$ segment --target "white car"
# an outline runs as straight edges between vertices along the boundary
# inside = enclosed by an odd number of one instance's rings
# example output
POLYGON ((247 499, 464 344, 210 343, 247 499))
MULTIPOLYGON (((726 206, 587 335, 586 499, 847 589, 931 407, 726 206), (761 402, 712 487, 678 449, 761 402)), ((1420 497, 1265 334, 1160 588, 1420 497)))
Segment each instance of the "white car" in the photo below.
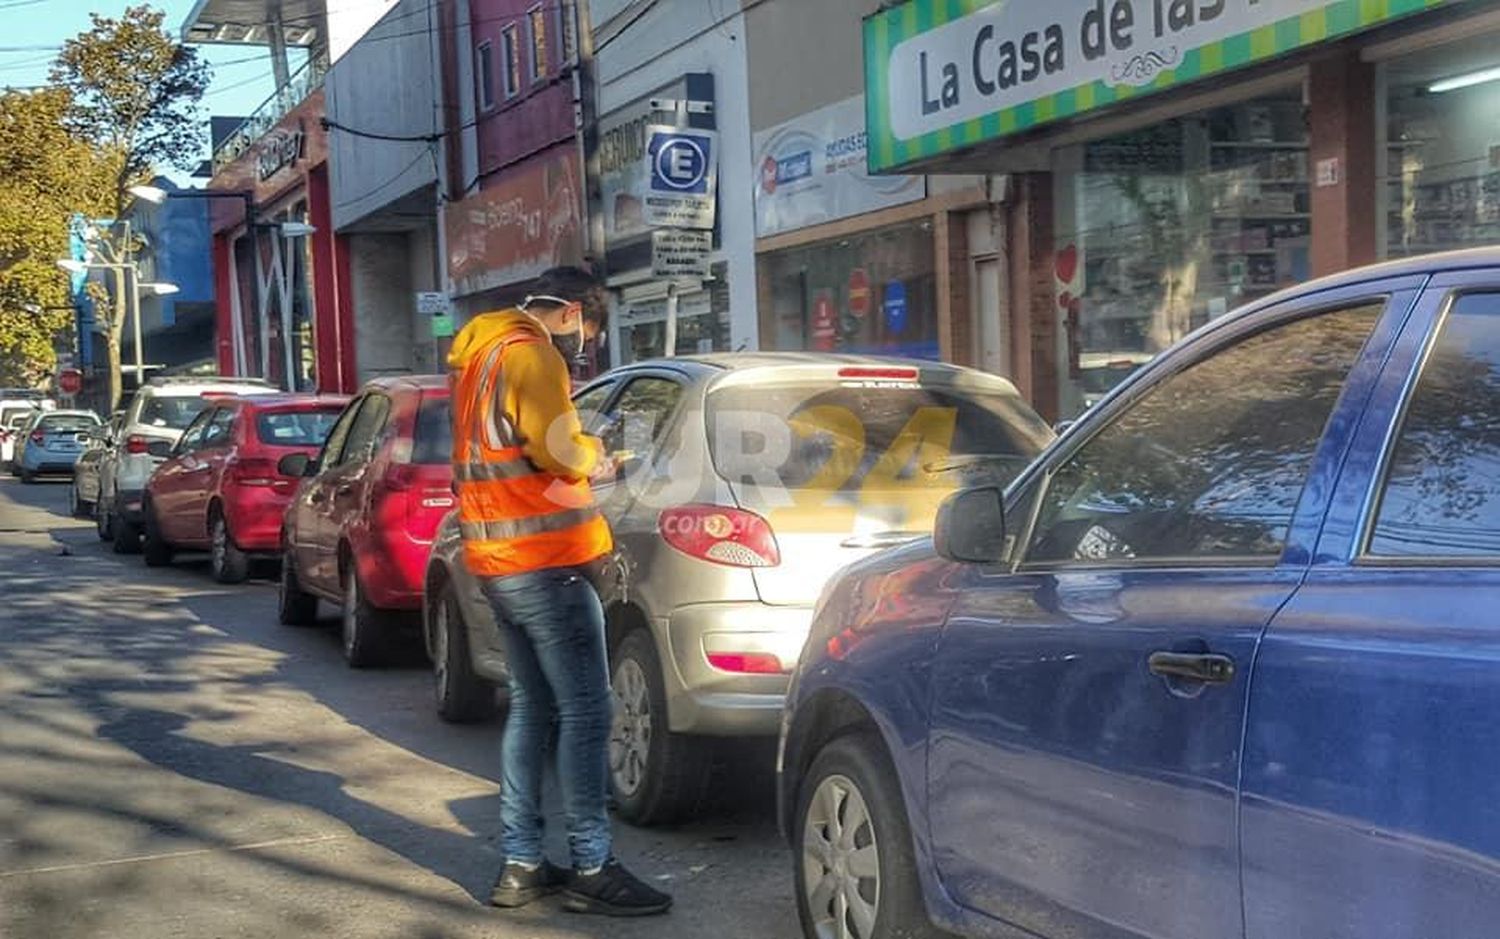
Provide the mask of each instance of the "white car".
POLYGON ((17 473, 14 463, 17 443, 21 429, 37 411, 47 411, 55 409, 56 403, 53 399, 13 390, 0 391, 0 466, 17 473))
POLYGON ((113 542, 116 553, 138 553, 142 532, 141 499, 147 482, 161 460, 148 452, 152 443, 159 441, 175 444, 187 427, 217 397, 233 395, 260 395, 277 393, 279 389, 264 380, 244 378, 187 376, 154 378, 137 391, 127 407, 113 446, 100 461, 98 498, 95 514, 100 539, 113 542))

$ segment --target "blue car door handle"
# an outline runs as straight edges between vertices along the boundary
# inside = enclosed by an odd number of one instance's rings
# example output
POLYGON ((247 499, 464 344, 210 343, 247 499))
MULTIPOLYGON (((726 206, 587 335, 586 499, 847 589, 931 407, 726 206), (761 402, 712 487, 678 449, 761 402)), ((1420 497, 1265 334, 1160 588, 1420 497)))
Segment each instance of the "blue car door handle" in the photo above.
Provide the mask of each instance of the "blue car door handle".
POLYGON ((1148 661, 1149 670, 1156 675, 1207 684, 1228 684, 1233 680, 1235 669, 1234 661, 1228 656, 1216 654, 1182 653, 1160 651, 1150 654, 1148 661))

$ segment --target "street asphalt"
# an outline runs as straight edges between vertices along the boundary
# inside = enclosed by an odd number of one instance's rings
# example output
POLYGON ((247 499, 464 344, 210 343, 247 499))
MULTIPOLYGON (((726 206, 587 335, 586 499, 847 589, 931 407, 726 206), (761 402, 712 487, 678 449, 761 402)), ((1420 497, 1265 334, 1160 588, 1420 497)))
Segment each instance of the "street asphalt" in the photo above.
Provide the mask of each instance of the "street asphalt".
MULTIPOLYGON (((0 937, 7 939, 201 939, 307 937, 402 937, 406 939, 621 937, 744 939, 797 936, 789 853, 776 835, 770 772, 763 751, 720 767, 719 804, 693 825, 644 831, 616 823, 617 853, 627 865, 677 898, 669 917, 628 922, 570 915, 551 900, 507 913, 483 905, 498 868, 499 725, 456 727, 439 722, 432 707, 429 673, 422 664, 356 673, 344 666, 332 629, 298 630, 276 625, 274 583, 266 578, 236 588, 215 585, 200 561, 157 572, 108 552, 89 523, 65 518, 66 483, 25 485, 0 479, 0 937)), ((550 827, 554 859, 566 860, 555 814, 550 827)))

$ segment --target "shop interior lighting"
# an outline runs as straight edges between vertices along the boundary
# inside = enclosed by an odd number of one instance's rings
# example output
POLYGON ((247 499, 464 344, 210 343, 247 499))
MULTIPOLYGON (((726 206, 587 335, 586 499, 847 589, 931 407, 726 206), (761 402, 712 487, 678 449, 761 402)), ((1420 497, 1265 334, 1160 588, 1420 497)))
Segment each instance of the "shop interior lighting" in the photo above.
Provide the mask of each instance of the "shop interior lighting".
POLYGON ((1430 93, 1441 93, 1469 87, 1488 82, 1500 80, 1500 65, 1468 73, 1437 81, 1428 86, 1426 90, 1430 93))

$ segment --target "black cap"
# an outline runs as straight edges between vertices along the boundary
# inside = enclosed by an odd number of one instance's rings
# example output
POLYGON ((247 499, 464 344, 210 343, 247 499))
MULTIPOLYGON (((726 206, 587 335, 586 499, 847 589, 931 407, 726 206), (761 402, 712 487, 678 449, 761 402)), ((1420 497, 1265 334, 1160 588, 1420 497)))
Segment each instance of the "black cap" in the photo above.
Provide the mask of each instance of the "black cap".
POLYGON ((596 276, 584 268, 573 266, 553 267, 541 274, 530 293, 535 296, 552 296, 574 301, 582 301, 592 291, 597 290, 603 286, 596 276))

